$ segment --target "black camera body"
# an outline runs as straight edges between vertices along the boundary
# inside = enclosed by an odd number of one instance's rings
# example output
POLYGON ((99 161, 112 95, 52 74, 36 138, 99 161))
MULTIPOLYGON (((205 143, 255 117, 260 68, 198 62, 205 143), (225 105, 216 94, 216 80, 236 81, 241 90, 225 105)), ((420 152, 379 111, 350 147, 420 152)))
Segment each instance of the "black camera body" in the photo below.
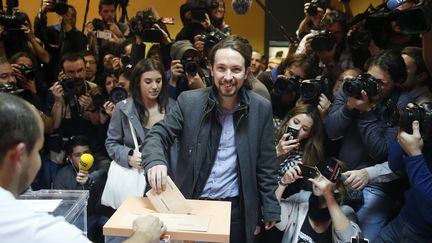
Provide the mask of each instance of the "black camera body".
POLYGON ((20 64, 18 67, 18 69, 23 76, 28 80, 34 80, 35 78, 35 74, 32 66, 25 64, 20 64))
POLYGON ((92 98, 93 103, 95 107, 99 109, 103 108, 104 103, 108 101, 111 101, 114 105, 128 97, 128 93, 127 90, 121 87, 116 87, 114 88, 113 88, 108 96, 108 99, 106 99, 103 95, 99 94, 93 95, 92 98))
POLYGON ((299 76, 293 75, 288 78, 282 77, 278 77, 275 82, 273 88, 273 93, 277 96, 282 96, 285 94, 292 92, 298 92, 299 90, 301 79, 299 76))
POLYGON ((425 141, 430 141, 432 138, 432 103, 428 102, 421 105, 415 105, 412 107, 407 107, 401 110, 397 110, 393 112, 386 113, 383 118, 387 126, 391 126, 390 127, 398 125, 401 129, 409 133, 412 133, 412 124, 415 120, 419 121, 420 127, 420 131, 422 136, 425 141))
POLYGON ((1 13, 0 14, 0 24, 4 26, 6 31, 13 30, 17 30, 22 31, 21 28, 22 25, 25 25, 26 19, 25 13, 17 12, 13 14, 1 13))
POLYGON ((0 92, 4 93, 15 94, 13 95, 18 95, 23 91, 24 91, 23 89, 19 89, 16 85, 10 84, 0 84, 0 92))
POLYGON ((55 0, 54 5, 54 9, 53 9, 57 14, 62 15, 66 14, 68 11, 68 5, 67 0, 55 0))
POLYGON ((200 67, 195 58, 182 58, 181 63, 185 72, 186 73, 192 76, 194 76, 199 72, 200 68, 200 67))
POLYGON ((322 93, 329 97, 331 96, 331 86, 329 82, 329 79, 323 76, 319 76, 314 79, 307 80, 303 81, 300 85, 300 96, 301 100, 305 103, 314 105, 318 105, 319 101, 319 98, 322 93))
POLYGON ((208 52, 210 52, 211 48, 220 41, 226 37, 218 32, 213 31, 205 34, 201 34, 201 39, 204 43, 204 49, 208 52))
POLYGON ((62 79, 60 83, 63 89, 64 93, 64 98, 67 103, 71 101, 74 98, 75 94, 76 86, 76 82, 75 78, 67 77, 66 77, 62 79))
POLYGON ((93 26, 95 31, 103 31, 107 29, 107 27, 103 20, 96 18, 95 17, 92 21, 93 26))
POLYGON ((324 31, 319 31, 318 33, 314 35, 311 43, 311 47, 313 51, 317 53, 319 52, 326 51, 330 51, 336 42, 336 40, 335 36, 331 33, 323 30, 324 31))
POLYGON ((322 8, 324 11, 328 8, 329 4, 329 1, 327 0, 312 0, 307 10, 307 14, 310 16, 316 16, 318 13, 318 8, 322 8))
POLYGON ((158 25, 162 26, 159 22, 159 21, 155 19, 151 11, 147 10, 148 11, 138 11, 137 13, 129 22, 130 29, 133 34, 138 35, 146 42, 161 42, 163 37, 163 33, 158 29, 153 26, 156 24, 160 24, 158 25))
POLYGON ((347 96, 352 97, 361 98, 361 91, 364 90, 367 94, 369 98, 370 98, 377 95, 380 91, 380 87, 378 83, 378 80, 373 77, 372 75, 365 73, 366 74, 361 74, 347 81, 343 84, 343 91, 347 96))

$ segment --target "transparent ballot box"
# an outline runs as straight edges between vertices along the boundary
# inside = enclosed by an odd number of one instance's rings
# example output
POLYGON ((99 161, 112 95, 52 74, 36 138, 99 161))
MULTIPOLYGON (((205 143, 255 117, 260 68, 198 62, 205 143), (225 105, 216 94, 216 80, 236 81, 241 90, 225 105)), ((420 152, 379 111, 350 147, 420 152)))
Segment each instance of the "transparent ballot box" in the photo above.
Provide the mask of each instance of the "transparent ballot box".
POLYGON ((45 211, 54 215, 55 216, 60 216, 64 217, 66 221, 78 227, 87 236, 87 205, 89 196, 89 192, 86 190, 40 190, 38 191, 28 191, 17 198, 20 200, 29 200, 29 206, 33 207, 37 211, 45 211), (50 210, 49 207, 54 207, 50 210))

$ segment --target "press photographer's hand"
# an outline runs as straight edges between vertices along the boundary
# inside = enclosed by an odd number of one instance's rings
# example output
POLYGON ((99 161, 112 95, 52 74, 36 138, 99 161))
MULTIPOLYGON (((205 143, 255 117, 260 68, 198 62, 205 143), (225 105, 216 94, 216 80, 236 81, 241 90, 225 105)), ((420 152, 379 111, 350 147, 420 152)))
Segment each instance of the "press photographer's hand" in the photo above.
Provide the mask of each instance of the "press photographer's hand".
POLYGON ((418 121, 413 121, 412 126, 413 134, 410 134, 404 131, 400 130, 399 131, 398 137, 398 141, 401 146, 406 153, 410 156, 414 156, 422 154, 422 150, 424 143, 420 133, 420 126, 418 121))

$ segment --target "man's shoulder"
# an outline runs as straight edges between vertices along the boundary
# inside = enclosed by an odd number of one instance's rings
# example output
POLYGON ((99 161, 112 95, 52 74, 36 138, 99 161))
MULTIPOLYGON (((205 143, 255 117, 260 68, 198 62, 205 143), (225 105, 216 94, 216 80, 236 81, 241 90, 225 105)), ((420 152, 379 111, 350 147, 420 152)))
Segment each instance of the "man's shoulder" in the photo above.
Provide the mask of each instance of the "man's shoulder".
POLYGON ((65 242, 88 242, 80 230, 66 222, 63 217, 55 217, 46 213, 38 213, 31 209, 21 202, 12 197, 8 196, 3 190, 0 194, 1 202, 0 213, 3 217, 0 217, 0 225, 2 225, 2 229, 0 232, 0 238, 5 242, 30 242, 52 242, 58 241, 60 233, 65 238, 65 242), (19 231, 19 235, 15 233, 19 231))
POLYGON ((211 90, 211 87, 207 87, 209 88, 204 88, 191 90, 185 91, 180 94, 177 100, 180 102, 190 102, 192 103, 202 99, 203 100, 207 99, 211 90))
POLYGON ((247 90, 246 92, 249 97, 249 101, 251 105, 257 104, 258 106, 271 107, 271 102, 263 96, 259 94, 253 90, 247 90))

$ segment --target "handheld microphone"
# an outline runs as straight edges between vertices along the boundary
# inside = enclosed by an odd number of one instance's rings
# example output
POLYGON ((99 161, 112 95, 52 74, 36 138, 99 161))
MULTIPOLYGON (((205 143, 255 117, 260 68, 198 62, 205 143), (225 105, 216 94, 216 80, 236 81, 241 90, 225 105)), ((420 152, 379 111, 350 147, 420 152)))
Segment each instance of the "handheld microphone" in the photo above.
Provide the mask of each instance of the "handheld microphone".
POLYGON ((239 15, 243 15, 250 9, 252 4, 252 0, 232 0, 232 7, 235 13, 239 15))
POLYGON ((89 153, 85 153, 81 155, 79 163, 79 170, 88 171, 89 171, 92 166, 94 161, 94 157, 89 153))

